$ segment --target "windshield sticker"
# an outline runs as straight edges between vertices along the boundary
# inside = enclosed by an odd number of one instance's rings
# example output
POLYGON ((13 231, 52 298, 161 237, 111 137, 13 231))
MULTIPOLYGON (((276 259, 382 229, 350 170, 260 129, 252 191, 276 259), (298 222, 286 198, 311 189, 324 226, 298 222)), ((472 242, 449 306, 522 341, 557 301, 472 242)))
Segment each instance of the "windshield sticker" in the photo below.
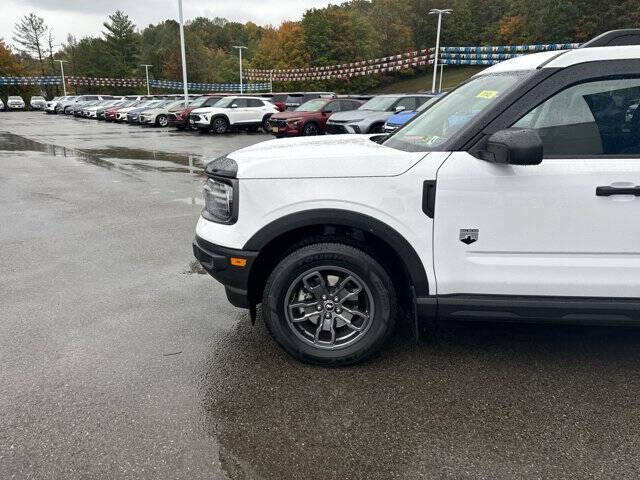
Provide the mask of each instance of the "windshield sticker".
POLYGON ((476 98, 491 99, 498 95, 498 91, 484 90, 476 94, 476 98))

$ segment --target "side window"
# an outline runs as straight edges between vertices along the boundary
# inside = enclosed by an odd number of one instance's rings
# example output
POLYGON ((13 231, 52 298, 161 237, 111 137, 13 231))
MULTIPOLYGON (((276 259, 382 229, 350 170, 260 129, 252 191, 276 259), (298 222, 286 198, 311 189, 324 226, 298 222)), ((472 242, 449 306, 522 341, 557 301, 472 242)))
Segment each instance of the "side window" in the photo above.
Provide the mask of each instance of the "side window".
POLYGON ((416 97, 416 109, 423 105, 423 104, 431 98, 428 97, 416 97))
POLYGON ((263 107, 264 105, 264 104, 261 100, 255 99, 247 99, 249 108, 250 107, 263 107))
POLYGON ((340 101, 333 101, 329 103, 324 107, 324 111, 329 111, 333 113, 343 111, 342 106, 340 101))
POLYGON ((207 99, 204 103, 203 106, 211 106, 218 102, 221 99, 217 98, 209 98, 211 99, 207 99))
POLYGON ((416 97, 407 97, 400 99, 396 104, 394 108, 400 107, 404 107, 405 109, 409 111, 416 110, 416 97))
POLYGON ((600 155, 640 155, 640 110, 636 107, 640 101, 640 78, 595 81, 572 86, 556 94, 531 111, 512 126, 519 128, 531 128, 537 131, 543 142, 545 157, 561 156, 600 155))
POLYGON ((248 100, 245 98, 237 98, 231 103, 237 105, 238 108, 244 108, 248 106, 248 100))

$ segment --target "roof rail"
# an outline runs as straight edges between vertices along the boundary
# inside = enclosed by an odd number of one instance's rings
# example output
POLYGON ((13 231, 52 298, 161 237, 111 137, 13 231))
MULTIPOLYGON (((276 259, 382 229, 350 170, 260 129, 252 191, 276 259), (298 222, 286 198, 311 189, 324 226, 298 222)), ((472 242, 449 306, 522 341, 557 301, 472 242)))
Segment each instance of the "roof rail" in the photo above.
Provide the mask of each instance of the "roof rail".
POLYGON ((619 46, 640 45, 640 29, 622 29, 618 30, 614 30, 606 32, 581 45, 580 48, 600 47, 609 46, 619 46))

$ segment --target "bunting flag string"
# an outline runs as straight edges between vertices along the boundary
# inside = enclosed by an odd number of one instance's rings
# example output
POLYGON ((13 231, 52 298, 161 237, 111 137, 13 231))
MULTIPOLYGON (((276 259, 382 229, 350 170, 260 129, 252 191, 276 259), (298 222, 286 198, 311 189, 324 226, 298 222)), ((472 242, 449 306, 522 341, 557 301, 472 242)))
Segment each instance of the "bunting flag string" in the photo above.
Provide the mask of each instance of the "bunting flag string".
MULTIPOLYGON (((258 81, 287 81, 320 80, 352 77, 397 71, 418 66, 433 64, 435 56, 435 48, 428 48, 385 57, 329 66, 274 70, 262 69, 246 69, 246 75, 249 80, 258 81)), ((450 47, 439 47, 439 64, 472 65, 490 65, 528 53, 578 48, 581 44, 575 43, 566 43, 562 44, 534 44, 494 46, 450 47)))
MULTIPOLYGON (((137 87, 146 86, 146 80, 139 78, 118 78, 96 77, 74 76, 65 76, 65 83, 71 86, 101 86, 124 87, 137 87)), ((0 86, 19 86, 42 85, 62 85, 62 78, 59 76, 43 76, 39 77, 0 77, 0 86)), ((221 84, 209 83, 188 83, 188 89, 192 91, 223 92, 236 92, 240 90, 240 84, 232 83, 221 84)), ((163 80, 149 80, 149 86, 154 88, 173 89, 183 89, 183 82, 163 80)), ((267 83, 249 83, 243 85, 243 91, 250 92, 256 92, 269 90, 271 84, 267 83)))

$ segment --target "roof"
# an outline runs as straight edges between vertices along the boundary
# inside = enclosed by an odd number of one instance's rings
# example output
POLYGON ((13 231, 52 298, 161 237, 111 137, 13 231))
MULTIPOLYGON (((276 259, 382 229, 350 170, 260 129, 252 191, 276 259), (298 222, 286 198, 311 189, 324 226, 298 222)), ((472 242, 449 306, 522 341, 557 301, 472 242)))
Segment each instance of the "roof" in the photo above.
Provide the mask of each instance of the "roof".
POLYGON ((489 73, 497 73, 510 71, 527 70, 531 70, 539 68, 565 68, 572 65, 588 62, 603 60, 613 60, 636 59, 640 58, 640 46, 632 46, 597 47, 585 48, 580 48, 572 50, 550 51, 530 54, 503 61, 484 70, 477 75, 489 73))

